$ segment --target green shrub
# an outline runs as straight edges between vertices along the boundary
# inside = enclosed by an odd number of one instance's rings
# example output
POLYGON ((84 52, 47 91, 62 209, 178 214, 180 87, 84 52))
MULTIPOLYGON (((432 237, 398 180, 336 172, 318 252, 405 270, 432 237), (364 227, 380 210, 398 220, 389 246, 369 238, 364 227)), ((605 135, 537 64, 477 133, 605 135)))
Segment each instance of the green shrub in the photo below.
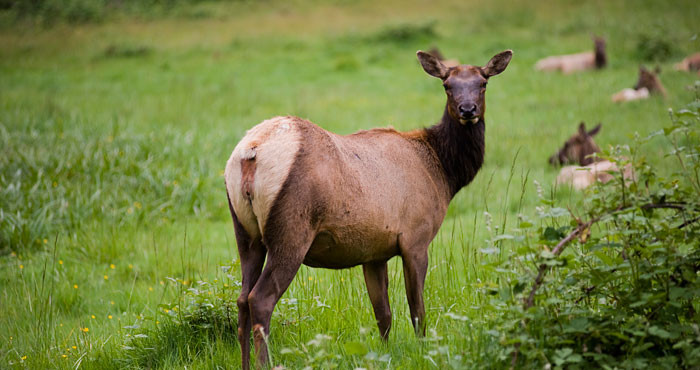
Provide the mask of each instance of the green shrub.
MULTIPOLYGON (((170 287, 179 291, 178 299, 174 302, 158 306, 157 314, 151 317, 143 317, 134 324, 126 327, 128 332, 124 340, 125 358, 116 360, 120 366, 136 365, 141 368, 158 368, 167 367, 168 361, 174 359, 187 363, 193 361, 199 354, 211 349, 213 343, 218 342, 234 345, 237 341, 237 322, 238 310, 236 300, 240 285, 230 274, 224 283, 211 283, 204 281, 193 282, 168 277, 170 287), (151 324, 144 324, 150 320, 151 324)), ((231 266, 223 266, 224 274, 231 266)))
POLYGON ((536 228, 536 222, 522 216, 519 231, 514 235, 500 235, 492 239, 495 247, 503 240, 513 241, 517 252, 500 268, 510 272, 525 269, 526 275, 512 275, 508 285, 489 291, 505 316, 496 333, 503 345, 499 358, 506 364, 537 368, 552 366, 559 368, 621 367, 626 368, 698 368, 700 362, 700 193, 700 99, 686 108, 672 113, 672 125, 645 138, 638 138, 638 145, 632 149, 614 148, 602 155, 622 166, 633 163, 637 179, 627 181, 620 176, 607 184, 598 184, 589 189, 581 207, 574 210, 557 207, 552 200, 542 197, 542 205, 538 210, 541 226, 536 228), (660 173, 645 162, 640 145, 657 137, 669 140, 673 149, 667 156, 676 163, 670 173, 660 173))
POLYGON ((654 33, 644 33, 639 36, 636 45, 636 54, 639 59, 650 62, 660 62, 665 61, 672 57, 676 51, 675 42, 669 38, 666 32, 659 31, 654 33))
POLYGON ((436 23, 435 21, 428 21, 430 22, 416 23, 405 23, 387 27, 381 30, 371 37, 372 40, 380 42, 394 42, 396 43, 413 41, 428 38, 435 37, 436 35, 435 27, 436 23))

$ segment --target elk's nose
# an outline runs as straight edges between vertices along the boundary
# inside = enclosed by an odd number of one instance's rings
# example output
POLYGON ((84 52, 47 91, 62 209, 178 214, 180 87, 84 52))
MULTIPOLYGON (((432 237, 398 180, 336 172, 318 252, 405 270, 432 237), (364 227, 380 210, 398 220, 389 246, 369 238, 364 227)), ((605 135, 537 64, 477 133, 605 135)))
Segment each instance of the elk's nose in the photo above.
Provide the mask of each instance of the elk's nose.
POLYGON ((472 103, 468 103, 470 104, 466 104, 460 105, 459 109, 460 115, 464 118, 470 118, 476 115, 476 105, 472 103))

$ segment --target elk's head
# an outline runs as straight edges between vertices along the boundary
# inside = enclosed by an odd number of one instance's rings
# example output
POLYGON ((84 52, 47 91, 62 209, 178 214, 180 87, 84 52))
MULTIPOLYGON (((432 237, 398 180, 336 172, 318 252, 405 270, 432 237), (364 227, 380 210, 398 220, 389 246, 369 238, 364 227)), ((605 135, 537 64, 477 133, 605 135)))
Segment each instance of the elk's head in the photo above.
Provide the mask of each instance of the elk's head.
POLYGON ((581 122, 578 129, 578 132, 569 138, 561 149, 549 158, 549 163, 553 165, 560 165, 577 163, 582 166, 592 164, 594 160, 590 155, 601 151, 592 138, 600 131, 602 125, 598 124, 596 127, 589 131, 586 130, 585 123, 581 122))
POLYGON ((606 43, 604 38, 600 37, 594 37, 593 40, 594 40, 595 60, 594 58, 595 67, 599 69, 605 67, 607 63, 606 47, 606 43))
POLYGON ((475 124, 483 120, 485 109, 485 92, 488 79, 493 76, 499 74, 505 70, 512 57, 512 50, 506 50, 496 55, 483 67, 464 65, 448 68, 436 57, 423 51, 418 51, 417 56, 424 70, 430 75, 441 79, 447 95, 447 109, 451 118, 463 124, 475 124))
POLYGON ((662 70, 657 66, 653 71, 647 69, 643 66, 640 66, 639 73, 639 77, 634 89, 638 90, 642 88, 646 88, 650 93, 654 93, 664 95, 666 94, 665 90, 658 76, 662 70))

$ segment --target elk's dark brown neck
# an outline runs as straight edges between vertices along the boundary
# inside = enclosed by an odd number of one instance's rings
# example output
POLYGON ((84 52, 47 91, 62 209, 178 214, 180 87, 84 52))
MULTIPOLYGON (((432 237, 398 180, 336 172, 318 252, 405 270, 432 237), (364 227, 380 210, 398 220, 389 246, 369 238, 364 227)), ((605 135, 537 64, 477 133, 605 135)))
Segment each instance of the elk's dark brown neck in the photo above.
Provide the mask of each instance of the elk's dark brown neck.
POLYGON ((485 124, 482 120, 475 124, 469 122, 464 125, 451 117, 446 107, 441 121, 436 125, 426 129, 428 143, 436 153, 443 167, 452 197, 463 187, 471 182, 483 164, 485 148, 485 124))

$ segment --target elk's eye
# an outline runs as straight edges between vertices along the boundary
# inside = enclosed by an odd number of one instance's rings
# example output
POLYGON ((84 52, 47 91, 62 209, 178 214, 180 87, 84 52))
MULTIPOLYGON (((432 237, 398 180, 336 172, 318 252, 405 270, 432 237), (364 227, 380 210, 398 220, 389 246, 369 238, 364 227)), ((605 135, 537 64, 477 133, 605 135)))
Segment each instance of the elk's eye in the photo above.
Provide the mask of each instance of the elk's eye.
POLYGON ((449 87, 447 83, 444 83, 443 86, 446 91, 449 87))

